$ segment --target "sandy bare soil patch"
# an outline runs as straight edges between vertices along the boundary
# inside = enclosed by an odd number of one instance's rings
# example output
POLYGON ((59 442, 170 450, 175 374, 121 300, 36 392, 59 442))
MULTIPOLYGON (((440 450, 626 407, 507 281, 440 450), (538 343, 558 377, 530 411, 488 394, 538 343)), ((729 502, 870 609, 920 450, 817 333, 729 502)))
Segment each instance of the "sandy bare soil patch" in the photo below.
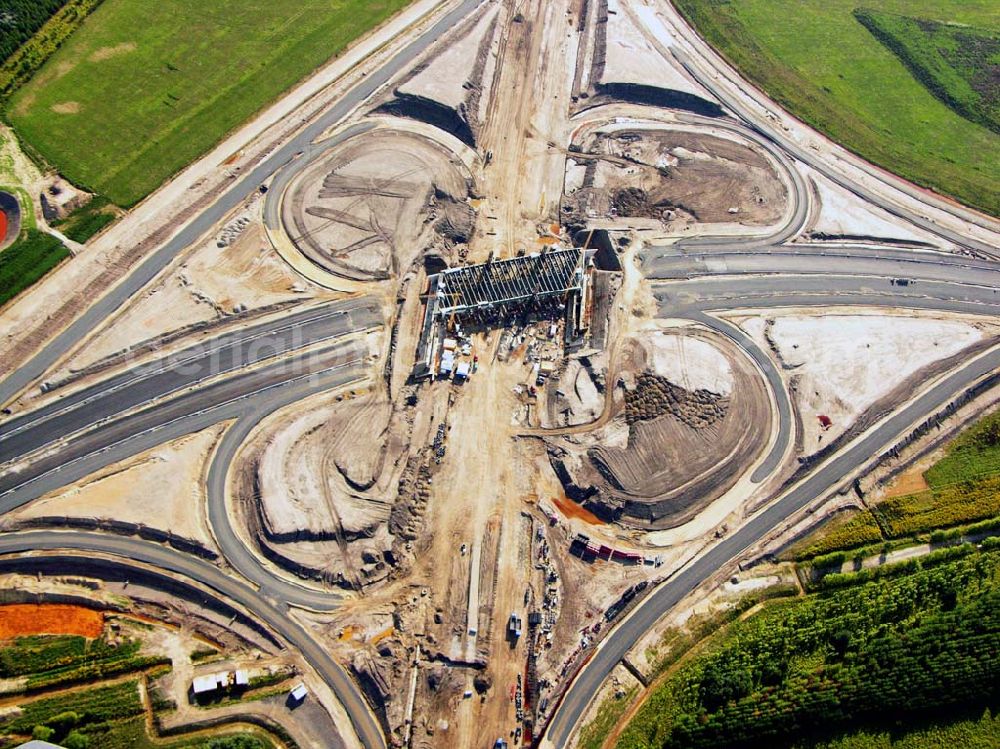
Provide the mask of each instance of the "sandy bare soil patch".
POLYGON ((119 55, 128 53, 136 50, 137 46, 135 42, 123 42, 116 45, 102 47, 92 52, 87 58, 92 62, 99 62, 119 55))
POLYGON ((237 322, 242 315, 252 314, 325 296, 333 297, 331 292, 320 289, 298 275, 271 249, 262 225, 252 214, 241 214, 221 229, 219 234, 192 252, 187 260, 131 300, 119 316, 114 318, 50 378, 56 381, 94 365, 106 358, 164 336, 199 332, 214 327, 237 322))
POLYGON ((67 101, 55 104, 50 107, 52 111, 58 114, 76 114, 81 111, 81 107, 78 101, 67 101))
POLYGON ((983 338, 989 325, 981 320, 941 319, 904 313, 903 314, 790 314, 748 320, 742 325, 761 345, 775 353, 784 374, 794 388, 792 393, 802 421, 804 454, 811 454, 843 433, 863 411, 924 367, 953 355, 983 338))
POLYGON ((214 540, 208 528, 205 510, 204 465, 225 425, 219 425, 207 430, 180 438, 106 468, 74 485, 47 495, 6 516, 5 522, 13 523, 44 518, 52 520, 86 518, 103 519, 143 525, 200 542, 209 547, 214 547, 214 540))

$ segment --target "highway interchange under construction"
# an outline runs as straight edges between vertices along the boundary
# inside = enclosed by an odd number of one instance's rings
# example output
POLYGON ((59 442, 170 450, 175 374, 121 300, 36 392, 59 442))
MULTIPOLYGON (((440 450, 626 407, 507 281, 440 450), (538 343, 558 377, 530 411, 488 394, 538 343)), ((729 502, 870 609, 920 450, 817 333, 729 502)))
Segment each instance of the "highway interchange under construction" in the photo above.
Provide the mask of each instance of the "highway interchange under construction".
MULTIPOLYGON (((338 726, 329 746, 492 746, 496 739, 568 748, 601 686, 666 614, 710 591, 879 464, 922 425, 989 391, 1000 368, 1000 225, 983 216, 886 174, 797 122, 728 67, 664 1, 464 0, 436 5, 395 40, 329 86, 326 105, 311 104, 246 145, 247 160, 182 216, 154 194, 125 221, 176 219, 176 229, 85 308, 26 324, 35 297, 57 287, 77 259, 1 311, 10 351, 32 351, 16 361, 4 356, 0 429, 0 574, 67 569, 114 586, 131 577, 185 605, 214 600, 222 618, 266 629, 338 726), (779 335, 782 324, 807 326, 832 317, 863 319, 885 341, 899 319, 916 320, 934 341, 922 359, 899 363, 900 380, 870 386, 816 439, 813 413, 837 399, 818 390, 809 402, 789 378, 806 370, 779 335), (198 254, 221 250, 216 238, 238 216, 248 216, 255 239, 222 251, 267 256, 283 274, 280 301, 254 304, 253 271, 231 276, 232 297, 251 300, 215 318, 189 323, 151 312, 170 288, 198 288, 198 254), (141 478, 143 460, 170 461, 182 439, 212 433, 211 448, 175 473, 197 477, 183 488, 191 528, 122 512, 136 497, 105 495, 84 515, 59 503, 120 472, 133 472, 137 495, 158 491, 141 478), (937 354, 936 324, 967 332, 970 345, 937 354), (606 560, 580 559, 569 551, 580 534, 609 550, 606 560), (523 634, 508 631, 511 614, 528 623, 523 634)), ((844 368, 860 368, 883 352, 867 343, 844 368)))

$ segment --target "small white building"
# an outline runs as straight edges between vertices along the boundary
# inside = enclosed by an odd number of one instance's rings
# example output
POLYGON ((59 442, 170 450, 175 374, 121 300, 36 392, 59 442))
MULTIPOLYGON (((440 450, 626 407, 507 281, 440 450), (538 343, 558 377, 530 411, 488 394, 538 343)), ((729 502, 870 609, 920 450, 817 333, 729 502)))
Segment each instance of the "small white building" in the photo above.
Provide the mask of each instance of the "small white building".
POLYGON ((229 684, 229 672, 219 672, 217 673, 195 677, 192 682, 192 691, 196 696, 213 693, 226 688, 229 684))
POLYGON ((290 695, 291 700, 296 703, 300 703, 305 700, 308 693, 307 689, 303 683, 300 683, 291 690, 290 695))

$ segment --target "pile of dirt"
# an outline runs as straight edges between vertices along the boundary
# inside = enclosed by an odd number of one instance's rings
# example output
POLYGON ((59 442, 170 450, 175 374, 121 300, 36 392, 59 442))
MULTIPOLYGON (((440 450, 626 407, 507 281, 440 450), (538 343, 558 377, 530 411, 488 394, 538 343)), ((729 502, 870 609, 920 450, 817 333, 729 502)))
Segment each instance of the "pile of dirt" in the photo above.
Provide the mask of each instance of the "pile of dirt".
POLYGON ((611 205, 619 215, 640 218, 669 218, 669 211, 679 208, 669 200, 661 200, 654 202, 646 191, 637 187, 626 187, 614 191, 611 196, 611 205))
POLYGON ((638 374, 635 388, 626 391, 624 416, 627 424, 632 425, 637 422, 651 420, 666 414, 671 414, 693 429, 703 429, 720 421, 727 415, 730 399, 716 393, 702 389, 691 391, 676 385, 665 378, 648 372, 638 374))
POLYGON ((666 336, 651 332, 635 337, 620 359, 622 385, 614 392, 615 417, 591 431, 549 439, 549 458, 568 496, 582 503, 599 517, 654 528, 671 527, 685 522, 732 486, 767 445, 768 431, 757 425, 769 423, 769 402, 764 384, 750 361, 732 342, 718 335, 703 332, 682 336, 684 343, 672 342, 677 335, 666 336), (681 349, 690 354, 664 369, 660 353, 681 349), (717 375, 724 370, 729 371, 723 379, 717 375))
POLYGON ((436 191, 435 200, 438 218, 433 227, 437 234, 452 244, 468 244, 472 235, 476 218, 475 212, 468 203, 458 201, 449 195, 436 191))
POLYGON ((611 130, 585 135, 581 142, 572 144, 573 158, 567 159, 565 179, 566 191, 563 220, 567 223, 593 224, 594 219, 633 219, 650 220, 670 225, 732 223, 750 226, 770 226, 782 220, 788 200, 788 188, 776 166, 757 145, 734 138, 693 132, 661 125, 662 129, 611 130))

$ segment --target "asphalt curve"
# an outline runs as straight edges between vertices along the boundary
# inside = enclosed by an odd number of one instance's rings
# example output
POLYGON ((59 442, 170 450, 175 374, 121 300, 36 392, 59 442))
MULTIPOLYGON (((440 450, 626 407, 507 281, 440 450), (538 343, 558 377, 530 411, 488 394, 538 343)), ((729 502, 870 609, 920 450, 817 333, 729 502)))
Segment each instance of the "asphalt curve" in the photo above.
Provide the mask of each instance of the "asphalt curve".
POLYGON ((386 746, 380 727, 359 689, 346 671, 329 656, 325 649, 283 610, 275 606, 247 585, 234 579, 210 563, 146 541, 110 535, 77 531, 32 531, 0 534, 0 554, 9 554, 67 549, 104 554, 150 565, 193 580, 215 591, 222 599, 234 602, 264 623, 297 650, 330 688, 347 711, 358 737, 367 749, 381 749, 386 746))
MULTIPOLYGON (((146 363, 83 389, 64 396, 43 407, 25 414, 0 425, 0 464, 16 459, 45 445, 138 407, 222 375, 231 375, 296 350, 334 339, 354 331, 369 329, 382 320, 375 303, 362 300, 348 300, 308 310, 209 339, 167 357, 146 363)), ((288 376, 294 376, 298 359, 286 359, 288 376)))
POLYGON ((0 405, 4 404, 33 381, 42 376, 55 362, 104 321, 127 300, 136 294, 175 258, 183 250, 209 231, 281 167, 290 161, 320 135, 344 119, 358 106, 405 68, 442 35, 486 0, 465 0, 383 65, 363 78, 322 115, 240 180, 144 261, 131 273, 54 338, 37 354, 0 383, 0 405))
POLYGON ((553 717, 546 735, 555 747, 565 747, 575 726, 604 681, 615 666, 655 622, 704 581, 731 564, 738 555, 762 539, 786 518, 837 487, 851 471, 869 461, 914 423, 945 405, 958 393, 1000 368, 1000 349, 994 348, 944 379, 834 457, 819 466, 816 471, 768 506, 732 535, 724 539, 660 586, 611 632, 573 683, 553 717))

